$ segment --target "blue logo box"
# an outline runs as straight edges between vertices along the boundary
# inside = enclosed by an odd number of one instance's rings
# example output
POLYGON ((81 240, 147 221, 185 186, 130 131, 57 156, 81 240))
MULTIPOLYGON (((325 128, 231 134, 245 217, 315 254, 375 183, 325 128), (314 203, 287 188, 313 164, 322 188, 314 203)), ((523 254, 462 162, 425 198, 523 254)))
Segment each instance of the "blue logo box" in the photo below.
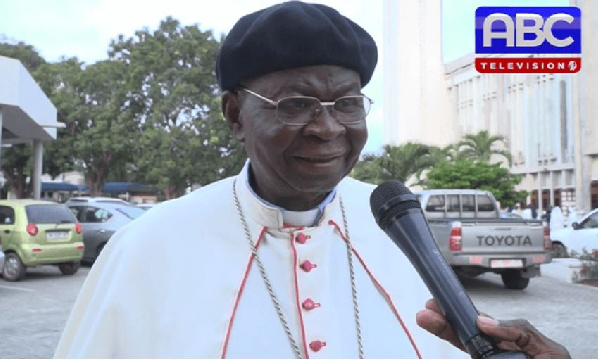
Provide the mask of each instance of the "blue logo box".
POLYGON ((475 13, 475 32, 476 54, 581 54, 581 10, 576 7, 478 7, 475 13), (525 20, 517 20, 517 13, 520 18, 525 20))

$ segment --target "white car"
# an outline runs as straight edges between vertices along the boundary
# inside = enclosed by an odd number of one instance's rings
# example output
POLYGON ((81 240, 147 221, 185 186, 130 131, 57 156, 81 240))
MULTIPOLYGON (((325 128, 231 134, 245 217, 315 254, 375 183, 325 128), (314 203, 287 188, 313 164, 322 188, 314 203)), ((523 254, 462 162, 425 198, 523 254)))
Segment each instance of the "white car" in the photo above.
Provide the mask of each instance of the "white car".
POLYGON ((569 254, 572 250, 579 254, 585 249, 588 253, 592 253, 593 251, 598 249, 598 211, 596 208, 595 210, 588 212, 580 221, 576 222, 571 226, 552 232, 550 236, 553 244, 554 248, 564 246, 569 254))

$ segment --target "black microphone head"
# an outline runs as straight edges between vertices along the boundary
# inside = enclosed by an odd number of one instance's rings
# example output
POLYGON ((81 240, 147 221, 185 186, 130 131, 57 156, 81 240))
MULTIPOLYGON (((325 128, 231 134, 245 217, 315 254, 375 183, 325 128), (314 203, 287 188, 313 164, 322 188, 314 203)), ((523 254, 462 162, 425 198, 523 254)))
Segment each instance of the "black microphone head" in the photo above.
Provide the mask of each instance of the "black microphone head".
POLYGON ((370 199, 371 211, 380 227, 385 228, 391 222, 393 217, 402 215, 409 210, 416 208, 420 210, 421 207, 414 194, 404 185, 398 181, 392 180, 380 184, 372 193, 370 199))

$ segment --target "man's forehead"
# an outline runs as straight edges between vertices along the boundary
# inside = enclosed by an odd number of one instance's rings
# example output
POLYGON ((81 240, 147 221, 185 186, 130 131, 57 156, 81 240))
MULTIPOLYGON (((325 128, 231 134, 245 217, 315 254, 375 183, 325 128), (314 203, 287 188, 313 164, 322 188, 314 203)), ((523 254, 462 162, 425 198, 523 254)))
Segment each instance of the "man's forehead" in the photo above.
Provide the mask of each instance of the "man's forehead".
POLYGON ((274 72, 261 76, 255 78, 244 83, 245 86, 258 90, 270 90, 271 92, 290 91, 311 91, 315 89, 323 90, 327 90, 339 92, 361 90, 360 76, 356 71, 342 67, 327 65, 296 68, 274 72))

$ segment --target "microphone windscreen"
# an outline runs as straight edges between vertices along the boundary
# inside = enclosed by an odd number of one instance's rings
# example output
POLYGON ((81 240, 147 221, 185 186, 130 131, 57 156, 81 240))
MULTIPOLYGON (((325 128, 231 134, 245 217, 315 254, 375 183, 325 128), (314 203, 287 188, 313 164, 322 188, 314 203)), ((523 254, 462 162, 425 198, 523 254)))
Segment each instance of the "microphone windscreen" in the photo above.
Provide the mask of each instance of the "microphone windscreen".
POLYGON ((370 199, 371 211, 380 227, 384 228, 391 220, 394 216, 402 214, 409 209, 416 208, 420 209, 420 205, 413 193, 404 185, 398 181, 392 180, 380 184, 372 193, 370 199))

